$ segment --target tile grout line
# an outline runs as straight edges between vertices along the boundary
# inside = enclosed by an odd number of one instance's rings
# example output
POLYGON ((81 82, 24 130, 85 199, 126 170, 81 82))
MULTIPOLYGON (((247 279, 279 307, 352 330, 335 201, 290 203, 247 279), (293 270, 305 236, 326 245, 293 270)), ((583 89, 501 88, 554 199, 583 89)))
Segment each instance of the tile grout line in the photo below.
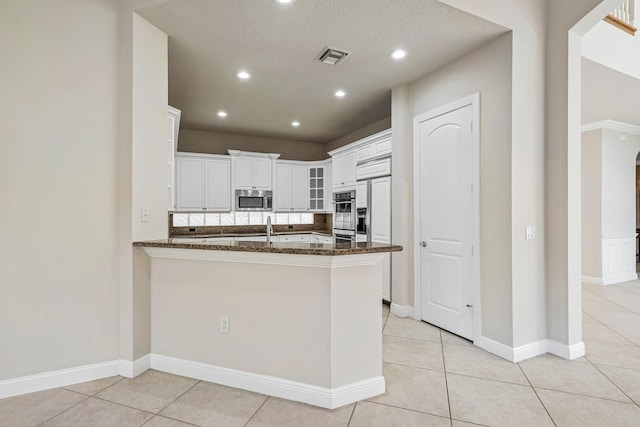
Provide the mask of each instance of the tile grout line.
MULTIPOLYGON (((640 408, 640 404, 637 402, 632 398, 614 381, 594 363, 590 360, 585 357, 586 360, 608 380, 622 393, 634 404, 640 408)), ((603 365, 606 366, 608 365, 603 365)))
MULTIPOLYGON (((586 292, 589 292, 598 297, 627 311, 640 317, 640 313, 636 312, 635 311, 623 306, 620 304, 601 295, 591 291, 590 292, 587 288, 586 292)), ((585 292, 584 288, 582 292, 585 292)), ((620 288, 615 288, 618 289, 622 289, 620 288)), ((638 295, 636 294, 632 292, 633 294, 638 295)))
POLYGON ((428 415, 444 419, 449 419, 448 417, 441 415, 409 408, 407 408, 387 403, 377 402, 366 399, 362 401, 359 402, 367 402, 375 405, 379 405, 388 407, 398 409, 405 411, 412 412, 420 414, 428 415))
POLYGON ((158 411, 155 413, 159 415, 163 410, 167 409, 170 405, 174 403, 187 393, 193 389, 195 387, 203 381, 199 380, 194 384, 194 385, 190 387, 184 392, 177 397, 168 404, 163 407, 158 411))
POLYGON ((536 389, 532 384, 530 380, 526 374, 520 363, 519 362, 515 364, 517 364, 520 370, 527 381, 530 387, 536 396, 548 415, 553 424, 557 427, 557 424, 544 403, 540 397, 536 389))
POLYGON ((251 416, 246 422, 243 426, 246 427, 252 420, 262 408, 271 397, 272 396, 266 395, 265 394, 266 397, 264 401, 262 403, 251 416))
POLYGON ((440 337, 441 351, 442 356, 443 368, 447 398, 449 416, 449 420, 451 427, 453 424, 452 419, 452 415, 451 404, 448 385, 448 380, 446 367, 445 354, 444 346, 442 338, 442 330, 440 329, 439 333, 440 337))
POLYGON ((355 402, 354 406, 351 412, 349 419, 347 423, 347 427, 350 425, 357 406, 359 402, 355 402))
MULTIPOLYGON (((600 324, 614 333, 619 336, 626 340, 626 342, 624 343, 617 343, 613 342, 611 343, 618 344, 629 344, 638 346, 637 344, 631 341, 626 337, 619 332, 614 329, 610 326, 609 325, 599 321, 600 320, 596 319, 600 324)), ((590 340, 590 341, 609 342, 607 341, 600 341, 602 340, 592 339, 594 340, 590 340)), ((584 328, 584 322, 583 324, 583 330, 584 328)), ((584 336, 583 339, 584 341, 584 336)))
MULTIPOLYGON (((91 397, 81 393, 77 393, 75 392, 73 393, 79 394, 85 398, 83 399, 66 409, 62 411, 50 418, 37 425, 38 427, 41 426, 66 412, 73 408, 77 406, 91 397)), ((66 389, 65 389, 67 391, 71 391, 66 389)))

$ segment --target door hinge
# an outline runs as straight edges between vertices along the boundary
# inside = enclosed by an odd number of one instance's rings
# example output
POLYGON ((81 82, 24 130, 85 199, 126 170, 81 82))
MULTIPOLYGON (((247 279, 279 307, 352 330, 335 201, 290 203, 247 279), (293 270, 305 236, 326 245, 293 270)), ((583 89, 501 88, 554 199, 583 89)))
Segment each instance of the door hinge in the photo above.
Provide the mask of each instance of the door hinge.
POLYGON ((473 132, 473 122, 471 122, 470 125, 470 130, 472 134, 473 132))

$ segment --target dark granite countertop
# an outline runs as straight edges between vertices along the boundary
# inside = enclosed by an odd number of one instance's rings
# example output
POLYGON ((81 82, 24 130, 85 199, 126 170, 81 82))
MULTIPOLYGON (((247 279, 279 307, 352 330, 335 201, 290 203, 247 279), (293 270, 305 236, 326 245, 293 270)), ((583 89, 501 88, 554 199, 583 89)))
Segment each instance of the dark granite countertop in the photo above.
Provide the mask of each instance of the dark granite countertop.
MULTIPOLYGON (((133 246, 138 247, 172 248, 223 251, 234 251, 309 255, 332 256, 361 254, 402 251, 402 246, 363 242, 355 243, 315 243, 293 242, 276 242, 236 241, 230 239, 235 236, 229 236, 230 240, 224 241, 208 241, 204 238, 185 238, 185 237, 133 242, 133 246)), ((225 236, 217 235, 212 237, 220 238, 225 236)))

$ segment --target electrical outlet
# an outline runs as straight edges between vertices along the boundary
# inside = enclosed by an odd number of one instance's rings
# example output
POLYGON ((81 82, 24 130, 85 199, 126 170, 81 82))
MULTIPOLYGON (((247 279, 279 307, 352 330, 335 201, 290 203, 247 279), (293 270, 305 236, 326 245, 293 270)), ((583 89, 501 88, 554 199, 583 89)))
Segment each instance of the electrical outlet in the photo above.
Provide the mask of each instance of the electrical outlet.
POLYGON ((531 240, 535 239, 535 226, 527 226, 526 229, 525 239, 527 240, 531 240))
POLYGON ((141 222, 144 223, 149 223, 151 220, 151 216, 150 209, 148 208, 142 208, 141 213, 141 222))
POLYGON ((229 323, 230 321, 228 316, 221 316, 220 319, 220 332, 223 333, 228 334, 229 332, 229 323))

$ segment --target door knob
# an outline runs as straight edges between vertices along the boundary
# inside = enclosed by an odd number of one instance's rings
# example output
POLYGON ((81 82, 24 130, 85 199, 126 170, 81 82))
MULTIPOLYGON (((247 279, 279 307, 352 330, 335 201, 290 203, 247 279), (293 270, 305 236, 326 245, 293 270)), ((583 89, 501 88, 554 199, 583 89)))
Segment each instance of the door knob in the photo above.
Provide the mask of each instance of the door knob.
POLYGON ((420 245, 423 247, 427 247, 427 243, 425 241, 421 241, 420 245))

